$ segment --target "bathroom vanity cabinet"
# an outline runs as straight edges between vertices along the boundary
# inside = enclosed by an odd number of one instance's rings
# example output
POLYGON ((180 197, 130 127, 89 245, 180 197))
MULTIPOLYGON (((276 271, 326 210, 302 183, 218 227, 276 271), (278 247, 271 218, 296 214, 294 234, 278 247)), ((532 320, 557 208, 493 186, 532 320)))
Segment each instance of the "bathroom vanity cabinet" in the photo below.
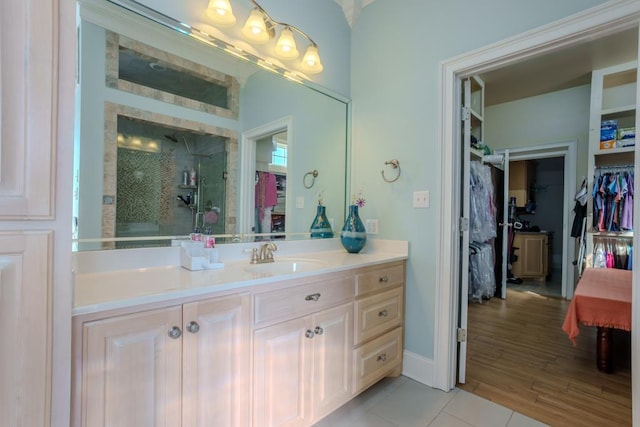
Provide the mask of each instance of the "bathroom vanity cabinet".
POLYGON ((275 426, 280 425, 305 426, 325 415, 348 400, 351 395, 351 354, 353 322, 352 306, 354 287, 352 274, 339 274, 316 278, 309 283, 254 294, 255 319, 254 346, 254 393, 253 426, 275 426))
POLYGON ((74 426, 139 425, 206 426, 310 426, 386 376, 400 374, 402 366, 405 260, 294 278, 283 277, 281 281, 245 286, 236 291, 212 292, 171 302, 155 303, 74 316, 74 426))

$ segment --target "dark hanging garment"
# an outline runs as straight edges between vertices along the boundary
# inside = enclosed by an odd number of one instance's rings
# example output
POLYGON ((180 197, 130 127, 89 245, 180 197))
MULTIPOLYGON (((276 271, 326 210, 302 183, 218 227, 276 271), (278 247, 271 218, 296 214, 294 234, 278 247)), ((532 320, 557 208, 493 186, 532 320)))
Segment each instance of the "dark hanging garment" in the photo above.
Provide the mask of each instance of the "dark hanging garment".
POLYGON ((575 206, 573 210, 575 214, 571 232, 571 237, 580 237, 582 233, 582 226, 583 220, 586 216, 587 210, 587 206, 582 204, 577 200, 575 206))

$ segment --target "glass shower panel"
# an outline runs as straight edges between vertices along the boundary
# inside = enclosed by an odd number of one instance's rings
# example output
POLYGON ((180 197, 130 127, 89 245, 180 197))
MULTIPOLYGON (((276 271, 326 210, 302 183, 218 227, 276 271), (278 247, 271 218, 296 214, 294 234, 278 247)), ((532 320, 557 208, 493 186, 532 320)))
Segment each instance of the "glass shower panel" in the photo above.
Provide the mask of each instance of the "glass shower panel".
POLYGON ((199 179, 199 212, 202 218, 201 222, 203 231, 210 227, 213 234, 225 234, 225 222, 224 218, 226 194, 226 152, 220 152, 212 155, 210 158, 203 158, 199 159, 200 178, 199 179))

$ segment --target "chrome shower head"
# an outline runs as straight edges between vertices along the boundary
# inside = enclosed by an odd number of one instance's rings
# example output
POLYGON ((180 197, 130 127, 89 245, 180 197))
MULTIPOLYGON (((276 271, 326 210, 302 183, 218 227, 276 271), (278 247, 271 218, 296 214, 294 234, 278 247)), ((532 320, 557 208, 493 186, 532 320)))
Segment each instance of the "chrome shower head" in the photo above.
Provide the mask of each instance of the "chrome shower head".
POLYGON ((164 137, 169 140, 175 143, 179 143, 176 132, 172 134, 165 134, 164 137))

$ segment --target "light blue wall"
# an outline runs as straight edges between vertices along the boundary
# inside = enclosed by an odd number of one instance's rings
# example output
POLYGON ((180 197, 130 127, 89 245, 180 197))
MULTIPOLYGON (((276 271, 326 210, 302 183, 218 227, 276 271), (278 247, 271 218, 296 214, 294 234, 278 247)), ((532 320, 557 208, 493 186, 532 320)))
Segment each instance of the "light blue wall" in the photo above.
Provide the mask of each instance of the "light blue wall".
POLYGON ((590 84, 515 101, 500 104, 485 108, 485 140, 492 149, 505 148, 514 148, 558 142, 577 140, 577 158, 576 183, 580 183, 587 170, 589 119, 590 108, 590 84))
POLYGON ((353 134, 352 189, 364 188, 369 202, 360 215, 369 218, 379 218, 380 238, 408 240, 410 253, 407 272, 406 319, 405 345, 407 350, 427 358, 433 358, 436 252, 443 233, 438 229, 440 197, 457 197, 458 188, 440 195, 439 182, 441 170, 437 133, 439 62, 566 16, 604 2, 600 0, 487 0, 482 2, 467 0, 403 0, 377 0, 362 11, 352 28, 351 97, 353 104, 353 134), (385 161, 397 157, 402 167, 402 177, 394 184, 386 184, 379 175, 385 161), (431 206, 427 209, 412 209, 412 192, 425 189, 431 191, 431 206))
POLYGON ((251 76, 241 90, 241 107, 240 121, 243 127, 240 131, 246 131, 288 117, 292 117, 292 145, 289 149, 287 176, 288 197, 287 204, 294 207, 293 217, 287 217, 287 232, 304 232, 308 231, 316 214, 318 193, 324 191, 323 203, 326 207, 327 217, 335 220, 334 234, 343 226, 345 215, 346 155, 345 150, 347 122, 347 109, 346 104, 302 85, 295 84, 269 72, 260 72, 251 76), (308 189, 303 186, 304 173, 318 169, 319 173, 312 188, 308 189), (297 198, 304 199, 304 207, 297 208, 297 198))

